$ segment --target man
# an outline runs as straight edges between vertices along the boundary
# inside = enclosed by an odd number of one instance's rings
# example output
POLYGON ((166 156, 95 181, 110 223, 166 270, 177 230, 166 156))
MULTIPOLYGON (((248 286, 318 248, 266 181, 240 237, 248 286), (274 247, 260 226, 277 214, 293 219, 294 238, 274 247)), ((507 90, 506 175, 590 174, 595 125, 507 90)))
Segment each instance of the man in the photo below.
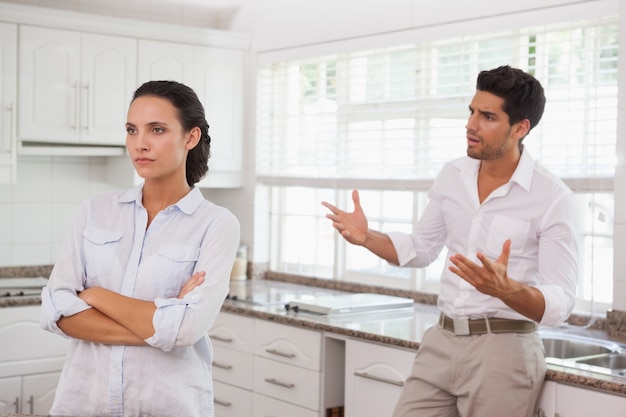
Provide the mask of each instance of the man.
POLYGON ((563 322, 573 310, 577 279, 577 242, 575 205, 572 192, 558 179, 533 160, 522 144, 523 139, 540 120, 545 106, 543 87, 534 77, 518 69, 504 66, 479 73, 475 94, 469 106, 470 113, 466 127, 467 155, 444 165, 429 193, 429 203, 412 234, 392 232, 386 234, 369 229, 367 220, 360 205, 358 191, 353 191, 354 212, 348 213, 326 202, 321 203, 331 211, 327 216, 346 241, 364 247, 392 264, 410 267, 424 267, 434 261, 445 245, 449 256, 442 275, 438 306, 442 313, 438 324, 426 332, 416 355, 412 371, 405 384, 393 417, 426 416, 524 417, 533 415, 534 406, 545 376, 546 368, 541 339, 536 331, 537 324, 554 326, 563 322))

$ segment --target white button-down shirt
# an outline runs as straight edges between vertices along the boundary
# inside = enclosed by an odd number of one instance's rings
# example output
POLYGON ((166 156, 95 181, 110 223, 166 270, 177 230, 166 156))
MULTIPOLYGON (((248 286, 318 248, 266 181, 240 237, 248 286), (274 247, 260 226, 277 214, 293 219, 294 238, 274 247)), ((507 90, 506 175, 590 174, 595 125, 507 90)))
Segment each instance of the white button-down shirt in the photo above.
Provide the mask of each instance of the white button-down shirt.
POLYGON ((146 341, 149 346, 109 345, 72 340, 50 413, 56 415, 99 416, 213 416, 212 349, 207 333, 216 317, 228 292, 229 277, 239 240, 239 223, 231 212, 204 199, 199 189, 195 188, 177 203, 160 212, 147 228, 147 212, 142 204, 142 186, 131 190, 100 195, 82 204, 52 272, 49 282, 42 292, 42 310, 40 323, 44 329, 64 335, 57 325, 60 316, 70 316, 91 307, 77 297, 77 292, 95 286, 105 288, 133 298, 154 301, 157 308, 153 318, 155 334, 146 341), (205 282, 181 299, 176 298, 182 286, 195 271, 206 271, 205 282))
POLYGON ((448 254, 442 274, 438 305, 442 312, 453 318, 474 318, 495 317, 515 319, 528 319, 507 306, 500 300, 480 292, 448 269, 451 264, 449 257, 457 253, 464 255, 481 265, 475 255, 480 251, 493 260, 498 258, 506 239, 512 239, 508 268, 508 277, 541 290, 545 300, 545 310, 540 325, 559 325, 568 317, 574 307, 578 272, 577 217, 573 193, 561 181, 532 159, 525 149, 510 181, 493 191, 481 204, 479 200, 477 182, 480 161, 466 157, 450 162, 442 169, 429 194, 430 201, 413 234, 394 232, 388 233, 396 249, 400 266, 425 267, 436 259, 443 247, 447 246, 448 254))

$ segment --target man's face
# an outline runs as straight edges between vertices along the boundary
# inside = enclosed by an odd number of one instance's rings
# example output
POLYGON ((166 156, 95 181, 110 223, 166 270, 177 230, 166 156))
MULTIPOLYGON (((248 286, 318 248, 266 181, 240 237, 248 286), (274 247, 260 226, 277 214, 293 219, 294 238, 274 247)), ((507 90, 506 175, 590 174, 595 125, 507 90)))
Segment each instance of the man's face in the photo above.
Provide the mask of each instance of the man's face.
POLYGON ((482 160, 498 160, 511 153, 518 151, 518 139, 514 134, 516 126, 509 123, 509 117, 502 109, 505 100, 489 92, 477 90, 477 91, 469 106, 470 114, 466 125, 467 155, 472 158, 482 160))

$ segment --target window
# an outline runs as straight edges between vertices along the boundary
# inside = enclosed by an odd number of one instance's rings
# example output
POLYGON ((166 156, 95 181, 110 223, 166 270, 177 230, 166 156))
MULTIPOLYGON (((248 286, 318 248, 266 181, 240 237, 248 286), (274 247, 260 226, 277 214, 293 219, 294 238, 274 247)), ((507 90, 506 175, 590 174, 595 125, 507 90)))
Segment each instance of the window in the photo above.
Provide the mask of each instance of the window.
POLYGON ((579 308, 608 308, 612 299, 613 215, 613 184, 617 119, 617 81, 618 25, 615 16, 501 32, 274 63, 258 68, 257 175, 259 183, 270 187, 272 196, 271 213, 272 269, 324 278, 349 280, 435 292, 443 263, 441 258, 423 271, 392 267, 361 248, 348 245, 333 230, 320 203, 324 199, 347 209, 352 207, 350 193, 353 188, 361 189, 361 201, 372 228, 384 231, 394 230, 411 231, 427 202, 426 194, 442 164, 465 153, 463 139, 468 105, 474 93, 476 73, 505 63, 532 72, 543 84, 548 101, 542 121, 523 142, 534 157, 562 178, 577 194, 582 218, 580 295, 579 308))

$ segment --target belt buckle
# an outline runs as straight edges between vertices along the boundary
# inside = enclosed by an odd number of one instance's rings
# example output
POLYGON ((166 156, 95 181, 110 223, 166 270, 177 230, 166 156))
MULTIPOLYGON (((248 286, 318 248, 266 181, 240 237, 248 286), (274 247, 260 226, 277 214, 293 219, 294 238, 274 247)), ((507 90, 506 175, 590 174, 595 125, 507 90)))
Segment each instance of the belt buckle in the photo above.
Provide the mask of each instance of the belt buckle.
POLYGON ((453 319, 453 323, 454 333, 455 335, 464 336, 470 335, 469 323, 469 319, 453 319))

